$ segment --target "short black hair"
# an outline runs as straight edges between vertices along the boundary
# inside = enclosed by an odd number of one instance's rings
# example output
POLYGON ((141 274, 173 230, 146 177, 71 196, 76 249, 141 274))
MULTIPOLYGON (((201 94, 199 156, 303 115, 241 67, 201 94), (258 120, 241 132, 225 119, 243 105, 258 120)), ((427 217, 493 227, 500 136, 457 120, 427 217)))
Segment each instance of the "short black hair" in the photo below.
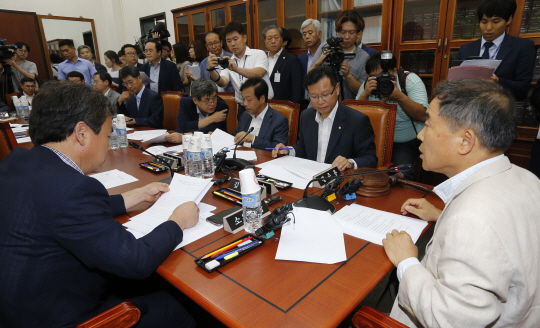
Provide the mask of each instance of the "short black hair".
POLYGON ((215 30, 214 30, 207 32, 205 35, 204 40, 205 38, 205 44, 206 42, 206 37, 212 34, 213 34, 217 35, 220 41, 222 41, 222 37, 220 33, 215 30))
POLYGON ((137 67, 127 65, 121 69, 120 68, 119 75, 120 79, 122 79, 122 80, 128 77, 129 76, 133 76, 131 77, 138 78, 140 75, 140 73, 137 67))
POLYGON ((127 48, 131 48, 135 49, 135 50, 138 54, 139 52, 138 48, 131 44, 126 44, 122 46, 121 50, 124 54, 125 56, 125 49, 127 48))
POLYGON ((29 82, 31 83, 35 83, 34 79, 26 77, 23 77, 21 80, 20 84, 23 85, 25 85, 23 84, 29 82))
POLYGON ((161 48, 165 47, 169 47, 167 48, 172 49, 171 43, 169 41, 165 40, 161 40, 160 42, 161 44, 161 48))
MULTIPOLYGON (((381 54, 379 51, 379 53, 372 55, 367 61, 365 65, 365 69, 367 74, 369 75, 370 74, 378 68, 381 64, 381 54)), ((395 69, 397 66, 397 61, 395 56, 392 56, 389 69, 395 69)))
POLYGON ((268 102, 268 95, 269 89, 267 84, 264 79, 260 78, 251 78, 244 82, 240 88, 241 92, 246 89, 250 87, 254 87, 254 93, 258 100, 260 100, 261 96, 265 96, 265 101, 268 102))
POLYGON ((115 115, 115 111, 107 97, 100 92, 79 84, 71 83, 64 81, 51 81, 41 86, 39 93, 33 98, 32 105, 32 109, 29 120, 30 125, 29 130, 29 134, 34 144, 40 145, 52 142, 62 142, 73 133, 74 129, 78 122, 85 122, 95 134, 99 134, 104 123, 107 117, 115 115))
POLYGON ((25 46, 29 54, 30 50, 30 46, 26 43, 22 42, 16 42, 15 45, 18 48, 16 49, 20 49, 24 46, 25 46))
POLYGON ((336 87, 337 83, 339 82, 337 74, 334 69, 327 65, 322 65, 313 69, 306 75, 305 82, 305 87, 306 89, 310 86, 315 84, 321 80, 326 77, 330 79, 332 87, 336 87))
POLYGON ((59 42, 59 48, 65 46, 74 47, 74 44, 72 40, 70 39, 65 39, 59 42))
POLYGON ((150 43, 154 43, 155 44, 156 52, 161 52, 162 50, 162 46, 160 41, 155 39, 151 40, 149 40, 146 44, 150 43))
POLYGON ((495 17, 493 16, 499 17, 507 21, 514 15, 517 8, 516 0, 484 0, 477 8, 477 17, 480 22, 485 14, 487 18, 495 17))
POLYGON ((104 53, 105 57, 106 57, 110 60, 117 64, 121 64, 120 63, 119 55, 116 52, 112 50, 109 50, 104 53))
POLYGON ((71 77, 76 77, 80 78, 81 81, 85 81, 84 76, 83 74, 77 71, 73 71, 69 72, 66 76, 66 80, 71 77))
POLYGON ((52 53, 49 55, 51 63, 54 64, 58 64, 62 62, 63 61, 61 57, 58 55, 54 53, 52 53))
POLYGON ((193 61, 202 62, 207 56, 207 51, 205 46, 203 42, 199 40, 195 40, 190 43, 190 47, 194 47, 195 58, 191 58, 195 60, 193 61))
POLYGON ((288 49, 292 43, 292 36, 290 32, 286 29, 284 28, 280 28, 282 31, 282 36, 285 50, 286 49, 288 49), (286 41, 286 45, 285 43, 286 41))
POLYGON ((222 35, 226 38, 226 35, 233 32, 237 32, 242 36, 246 34, 243 26, 240 22, 232 21, 226 25, 223 29, 222 35))
POLYGON ((178 43, 174 45, 173 44, 173 49, 176 63, 179 64, 184 62, 187 61, 189 62, 189 51, 188 47, 184 44, 182 43, 178 43))
POLYGON ((104 82, 107 81, 108 81, 109 85, 109 87, 112 86, 112 78, 110 74, 108 72, 104 71, 98 71, 94 74, 94 78, 97 75, 99 75, 100 80, 104 82))
MULTIPOLYGON (((125 55, 124 49, 122 49, 117 52, 118 57, 126 56, 125 55)), ((119 61, 118 63, 120 63, 119 61)))

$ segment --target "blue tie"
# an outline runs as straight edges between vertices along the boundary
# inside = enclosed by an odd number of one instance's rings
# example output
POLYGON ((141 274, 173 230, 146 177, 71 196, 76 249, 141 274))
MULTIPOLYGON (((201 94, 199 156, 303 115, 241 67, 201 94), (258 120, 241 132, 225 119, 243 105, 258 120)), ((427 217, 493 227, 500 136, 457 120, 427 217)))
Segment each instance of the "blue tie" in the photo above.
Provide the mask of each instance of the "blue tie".
POLYGON ((484 44, 484 51, 482 57, 484 59, 490 59, 489 50, 494 44, 494 43, 490 41, 486 41, 484 44))

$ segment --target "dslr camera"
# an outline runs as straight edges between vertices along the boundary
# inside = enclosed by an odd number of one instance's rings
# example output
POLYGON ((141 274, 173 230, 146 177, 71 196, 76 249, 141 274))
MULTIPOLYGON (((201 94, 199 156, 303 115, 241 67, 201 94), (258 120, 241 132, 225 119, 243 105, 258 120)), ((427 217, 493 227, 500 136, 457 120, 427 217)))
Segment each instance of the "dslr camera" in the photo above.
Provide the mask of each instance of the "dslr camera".
POLYGON ((329 64, 328 65, 332 67, 339 72, 341 63, 346 59, 354 59, 356 54, 352 53, 345 53, 340 43, 344 41, 342 37, 331 37, 326 40, 327 44, 322 48, 323 52, 329 49, 331 53, 325 58, 325 62, 329 64))
POLYGON ((159 21, 153 28, 153 29, 149 31, 145 34, 140 37, 136 43, 135 46, 138 51, 138 55, 139 59, 144 59, 146 58, 144 54, 144 48, 147 42, 152 40, 159 41, 164 38, 167 38, 171 36, 164 23, 159 21), (159 34, 157 38, 153 38, 154 32, 159 34))
POLYGON ((388 50, 381 51, 381 61, 380 65, 383 72, 376 77, 377 87, 371 94, 375 96, 380 96, 387 97, 391 95, 394 90, 394 84, 395 78, 393 74, 389 73, 391 66, 393 56, 392 52, 388 50))
POLYGON ((6 60, 11 59, 14 55, 17 48, 17 46, 15 45, 4 45, 5 40, 7 39, 0 39, 0 62, 5 66, 4 60, 6 60))
POLYGON ((229 66, 229 60, 225 58, 221 57, 218 57, 218 65, 222 67, 223 69, 227 69, 229 66))

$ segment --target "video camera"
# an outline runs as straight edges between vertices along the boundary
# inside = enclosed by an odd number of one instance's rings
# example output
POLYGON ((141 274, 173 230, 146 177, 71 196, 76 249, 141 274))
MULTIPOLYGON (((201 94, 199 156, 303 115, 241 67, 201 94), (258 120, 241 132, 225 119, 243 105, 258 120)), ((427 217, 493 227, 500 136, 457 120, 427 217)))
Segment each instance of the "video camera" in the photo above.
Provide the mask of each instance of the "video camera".
POLYGON ((140 52, 138 50, 138 56, 141 60, 146 58, 144 54, 144 48, 147 42, 154 40, 159 41, 164 38, 167 38, 171 36, 164 23, 159 21, 153 28, 153 29, 148 32, 144 35, 139 38, 135 45, 140 52), (157 38, 154 38, 152 34, 157 33, 159 34, 157 38))
POLYGON ((13 58, 15 54, 14 50, 18 49, 16 45, 4 45, 5 40, 7 39, 0 39, 0 61, 5 67, 4 60, 5 60, 13 58))
POLYGON ((388 50, 381 51, 381 60, 380 65, 383 72, 376 77, 377 85, 377 89, 373 90, 371 94, 375 96, 380 96, 387 97, 391 95, 394 90, 394 84, 395 78, 393 74, 389 73, 389 71, 392 67, 391 66, 393 56, 392 52, 388 50))
POLYGON ((327 63, 337 71, 339 71, 341 63, 346 59, 354 59, 357 54, 351 53, 345 53, 340 43, 344 41, 342 37, 331 37, 326 40, 327 45, 322 48, 323 52, 329 49, 331 53, 325 58, 325 62, 327 63))

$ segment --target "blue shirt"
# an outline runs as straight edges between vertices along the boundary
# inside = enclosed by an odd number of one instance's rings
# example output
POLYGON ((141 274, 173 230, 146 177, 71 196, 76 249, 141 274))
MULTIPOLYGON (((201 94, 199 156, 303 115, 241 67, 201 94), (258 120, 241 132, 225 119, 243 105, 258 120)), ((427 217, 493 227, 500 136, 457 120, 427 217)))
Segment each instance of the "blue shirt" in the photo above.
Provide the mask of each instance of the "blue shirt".
POLYGON ((80 72, 84 76, 85 84, 90 87, 92 87, 92 83, 93 77, 96 72, 96 70, 90 61, 81 58, 77 58, 77 61, 74 63, 68 60, 66 60, 58 65, 58 80, 67 80, 66 76, 69 72, 74 71, 80 72))
POLYGON ((160 69, 160 65, 161 59, 155 67, 152 62, 149 62, 150 72, 150 74, 149 78, 154 82, 149 85, 151 90, 159 94, 159 79, 160 69))
POLYGON ((137 109, 139 109, 141 99, 143 92, 145 88, 144 84, 140 91, 136 94, 135 93, 135 97, 137 102, 137 109))

